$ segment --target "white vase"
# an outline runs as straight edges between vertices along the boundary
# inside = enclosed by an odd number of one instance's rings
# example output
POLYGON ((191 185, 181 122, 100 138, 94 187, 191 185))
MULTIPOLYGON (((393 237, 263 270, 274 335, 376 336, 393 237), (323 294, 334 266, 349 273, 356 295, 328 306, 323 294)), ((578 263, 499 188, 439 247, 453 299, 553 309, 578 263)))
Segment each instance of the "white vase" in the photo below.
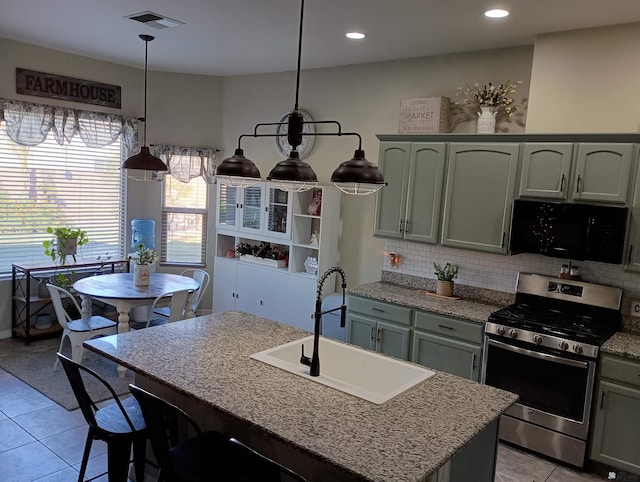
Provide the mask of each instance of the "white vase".
POLYGON ((150 265, 146 264, 142 265, 133 263, 134 268, 133 272, 134 284, 136 286, 148 286, 150 277, 150 265))
POLYGON ((481 112, 477 113, 479 117, 477 123, 477 133, 495 133, 497 109, 495 107, 485 106, 480 106, 481 112))

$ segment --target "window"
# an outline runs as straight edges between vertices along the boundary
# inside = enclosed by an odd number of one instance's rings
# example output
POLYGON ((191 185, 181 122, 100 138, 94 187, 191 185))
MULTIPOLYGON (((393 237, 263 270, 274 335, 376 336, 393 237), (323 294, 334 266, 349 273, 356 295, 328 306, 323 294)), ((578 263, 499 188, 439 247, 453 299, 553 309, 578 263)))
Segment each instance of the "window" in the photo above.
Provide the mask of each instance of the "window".
POLYGON ((176 264, 205 266, 206 260, 208 186, 213 183, 215 168, 214 164, 216 149, 210 148, 195 148, 159 145, 154 145, 153 150, 154 154, 163 160, 168 167, 168 173, 165 178, 163 189, 160 262, 164 264, 176 264))
POLYGON ((121 155, 121 145, 119 140, 103 147, 88 148, 79 136, 75 136, 63 146, 59 145, 51 134, 41 143, 31 146, 20 145, 10 139, 6 130, 0 124, 0 161, 3 169, 0 178, 0 275, 10 274, 12 263, 25 263, 52 262, 44 253, 42 241, 52 238, 46 231, 47 226, 78 228, 86 231, 89 243, 79 248, 77 256, 78 260, 95 261, 99 256, 117 258, 122 257, 123 209, 123 187, 120 169, 121 155))
POLYGON ((121 160, 134 148, 137 141, 136 120, 122 116, 0 98, 0 164, 2 168, 0 179, 0 276, 10 275, 13 263, 50 265, 54 262, 44 252, 42 242, 53 237, 45 231, 50 228, 64 227, 85 230, 89 243, 79 248, 76 258, 78 262, 93 262, 100 258, 122 259, 124 242, 124 184, 120 166, 121 160))
POLYGON ((162 237, 161 262, 169 264, 186 264, 205 265, 207 221, 208 185, 202 177, 193 178, 187 183, 178 180, 172 175, 166 175, 164 183, 162 219, 162 237))

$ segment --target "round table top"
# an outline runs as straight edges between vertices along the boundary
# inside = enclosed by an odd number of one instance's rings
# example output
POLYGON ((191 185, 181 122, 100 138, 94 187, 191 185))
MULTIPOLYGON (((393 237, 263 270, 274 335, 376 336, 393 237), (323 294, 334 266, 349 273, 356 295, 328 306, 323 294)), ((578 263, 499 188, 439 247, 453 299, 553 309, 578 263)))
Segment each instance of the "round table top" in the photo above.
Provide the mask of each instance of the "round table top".
POLYGON ((154 299, 158 296, 186 289, 195 290, 199 288, 199 282, 190 277, 166 273, 151 273, 149 286, 134 286, 133 273, 115 273, 88 277, 80 279, 73 284, 73 289, 80 294, 97 298, 142 299, 154 299))

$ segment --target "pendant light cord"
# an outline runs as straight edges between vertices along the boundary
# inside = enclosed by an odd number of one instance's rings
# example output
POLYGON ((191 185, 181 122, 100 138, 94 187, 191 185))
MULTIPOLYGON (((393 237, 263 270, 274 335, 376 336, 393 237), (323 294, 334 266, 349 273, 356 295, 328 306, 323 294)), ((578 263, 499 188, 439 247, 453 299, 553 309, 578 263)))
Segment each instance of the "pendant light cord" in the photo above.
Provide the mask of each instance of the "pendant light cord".
POLYGON ((150 35, 142 34, 138 37, 145 42, 145 53, 144 76, 144 111, 143 124, 144 122, 143 131, 143 145, 146 145, 147 123, 147 88, 148 66, 148 43, 156 38, 150 35))
POLYGON ((303 28, 304 6, 304 0, 301 0, 300 20, 299 29, 298 49, 297 66, 296 82, 295 103, 294 110, 298 110, 299 102, 298 104, 299 96, 300 77, 301 63, 302 37, 303 28))

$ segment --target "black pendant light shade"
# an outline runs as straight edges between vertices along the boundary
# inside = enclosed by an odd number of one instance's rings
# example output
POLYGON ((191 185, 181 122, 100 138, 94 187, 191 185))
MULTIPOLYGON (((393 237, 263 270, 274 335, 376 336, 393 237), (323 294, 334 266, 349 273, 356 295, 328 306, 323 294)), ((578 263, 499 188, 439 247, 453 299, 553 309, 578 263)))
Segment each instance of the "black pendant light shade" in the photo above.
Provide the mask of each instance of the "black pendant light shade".
POLYGON ((290 153, 289 158, 276 164, 269 174, 267 180, 275 183, 281 189, 286 191, 297 192, 308 190, 318 184, 317 176, 309 164, 299 159, 299 152, 293 149, 290 153))
POLYGON ((144 95, 144 117, 141 119, 144 123, 143 136, 143 145, 140 150, 140 153, 132 156, 127 159, 122 163, 121 168, 128 170, 129 178, 142 181, 162 181, 166 172, 168 169, 165 163, 159 158, 151 154, 149 149, 146 145, 147 96, 148 57, 147 59, 148 42, 154 40, 154 36, 141 34, 139 38, 145 42, 144 95))
POLYGON ((259 170, 252 161, 246 158, 242 149, 237 147, 233 156, 226 159, 216 168, 216 178, 220 181, 235 187, 247 187, 260 181, 261 174, 259 170))
POLYGON ((365 195, 373 193, 386 185, 384 178, 377 166, 366 159, 363 149, 357 149, 354 154, 353 158, 340 164, 332 175, 331 180, 340 190, 348 194, 357 195, 365 195))
POLYGON ((139 154, 133 155, 123 162, 121 166, 122 169, 131 169, 151 171, 167 171, 167 167, 161 159, 151 154, 149 148, 146 146, 142 146, 139 154))

